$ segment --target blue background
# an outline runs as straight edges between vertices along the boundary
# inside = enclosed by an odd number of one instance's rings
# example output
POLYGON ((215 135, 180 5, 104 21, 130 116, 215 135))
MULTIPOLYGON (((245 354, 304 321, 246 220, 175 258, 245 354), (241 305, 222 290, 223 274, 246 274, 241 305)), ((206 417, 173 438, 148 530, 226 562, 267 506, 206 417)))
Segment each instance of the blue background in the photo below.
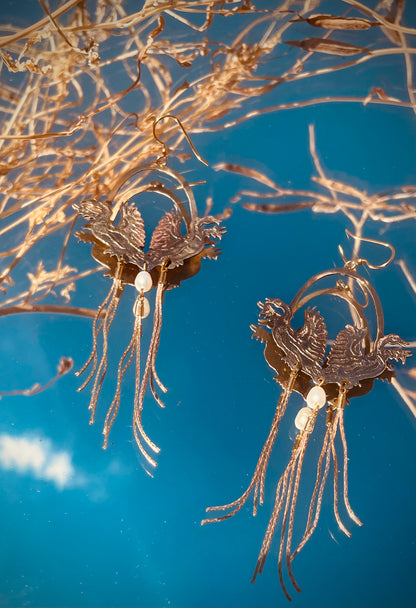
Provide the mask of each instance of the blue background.
MULTIPOLYGON (((273 504, 275 485, 288 459, 294 434, 289 415, 279 434, 267 475, 265 503, 253 519, 250 500, 238 515, 224 523, 200 526, 206 506, 227 503, 240 495, 249 482, 271 422, 280 391, 264 359, 262 345, 251 339, 250 324, 257 322, 257 301, 276 296, 289 303, 301 285, 313 274, 341 264, 337 244, 351 251, 343 230, 350 226, 341 214, 323 215, 307 210, 289 214, 268 215, 251 213, 235 204, 221 245, 223 253, 216 262, 205 261, 199 274, 165 296, 161 345, 157 361, 158 374, 169 389, 165 398, 166 410, 160 410, 149 396, 145 403, 145 429, 161 448, 154 479, 146 475, 132 434, 133 371, 125 377, 121 409, 111 433, 109 449, 102 451, 102 424, 113 393, 118 359, 131 337, 133 290, 127 289, 112 328, 109 372, 99 401, 96 424, 88 426, 88 391, 75 392, 81 381, 70 373, 48 390, 33 397, 2 397, 0 432, 46 442, 71 454, 74 473, 72 484, 60 490, 54 483, 14 470, 1 470, 0 606, 163 606, 274 607, 287 605, 276 575, 278 545, 274 542, 263 573, 253 586, 250 581, 273 504)), ((294 595, 293 606, 370 607, 415 607, 415 419, 392 387, 380 380, 369 395, 353 400, 344 415, 350 455, 350 502, 364 524, 360 529, 351 523, 349 540, 338 529, 332 512, 332 488, 328 482, 318 529, 292 566, 303 593, 294 595)), ((284 187, 317 188, 310 180, 315 172, 308 148, 308 124, 315 126, 318 153, 328 175, 373 193, 416 182, 416 121, 412 110, 359 104, 330 104, 262 115, 224 132, 193 136, 193 142, 211 165, 208 169, 191 160, 184 171, 188 180, 207 180, 194 191, 203 211, 206 196, 213 195, 215 212, 221 211, 240 187, 254 187, 250 181, 212 170, 215 162, 236 162, 262 170, 284 187)), ((72 356, 79 370, 91 349, 91 320, 47 315, 18 315, 1 319, 2 364, 0 370, 0 389, 28 388, 35 382, 45 383, 53 376, 60 355, 72 356)), ((386 331, 416 341, 415 298, 396 263, 383 271, 362 271, 374 283, 385 309, 386 331)), ((342 72, 337 78, 344 92, 375 81, 403 92, 404 61, 399 55, 397 61, 361 69, 348 85, 342 72)), ((416 272, 414 224, 409 222, 388 227, 382 237, 396 245, 398 255, 416 272)), ((73 304, 97 308, 109 289, 109 279, 97 274, 78 287, 73 304)), ((304 476, 312 476, 323 435, 317 432, 307 451, 304 476)), ((83 265, 90 250, 74 238, 68 250, 67 263, 83 265)), ((310 498, 301 491, 298 505, 301 513, 310 498)), ((379 226, 369 224, 368 236, 380 235, 379 226)), ((415 13, 407 15, 407 24, 416 27, 415 13)), ((298 538, 304 522, 299 521, 294 531, 298 538)), ((268 103, 281 102, 280 91, 268 103)), ((250 102, 255 109, 265 102, 250 102)), ((149 321, 144 340, 151 334, 149 321)))

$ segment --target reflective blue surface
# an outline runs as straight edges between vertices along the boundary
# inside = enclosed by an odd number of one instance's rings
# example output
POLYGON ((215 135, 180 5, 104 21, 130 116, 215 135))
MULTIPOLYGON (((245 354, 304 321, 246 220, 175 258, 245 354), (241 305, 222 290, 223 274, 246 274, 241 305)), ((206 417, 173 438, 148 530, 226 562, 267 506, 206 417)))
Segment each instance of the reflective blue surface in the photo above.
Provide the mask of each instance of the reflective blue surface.
MULTIPOLYGON (((295 433, 290 414, 280 431, 267 474, 265 503, 253 519, 251 501, 229 521, 200 527, 207 506, 233 501, 247 487, 273 416, 280 389, 264 359, 262 345, 251 338, 250 323, 257 323, 257 301, 276 296, 288 303, 308 277, 342 263, 336 246, 352 251, 343 231, 351 226, 342 213, 324 214, 307 210, 271 215, 251 212, 234 203, 218 261, 205 260, 199 274, 165 295, 161 345, 157 360, 158 373, 169 390, 165 397, 166 409, 162 410, 149 397, 145 404, 144 428, 162 449, 153 479, 145 474, 144 464, 134 443, 131 421, 134 384, 132 369, 125 377, 120 412, 111 432, 108 450, 102 451, 102 424, 114 390, 118 359, 131 338, 133 289, 127 289, 110 333, 109 371, 100 397, 95 425, 88 426, 89 391, 77 392, 81 380, 70 373, 46 391, 30 397, 3 397, 0 436, 2 538, 0 606, 81 606, 274 607, 287 605, 277 575, 278 541, 273 544, 263 573, 252 585, 250 581, 274 500, 275 485, 288 459, 295 433)), ((310 607, 414 607, 416 462, 414 454, 415 418, 393 387, 379 380, 369 395, 352 400, 344 415, 349 449, 350 501, 364 526, 350 525, 350 540, 339 531, 333 515, 331 483, 326 487, 320 523, 310 542, 292 564, 303 593, 294 596, 292 605, 310 607)), ((211 165, 207 169, 194 160, 178 167, 190 181, 206 180, 194 189, 201 211, 207 196, 213 196, 216 214, 230 205, 229 200, 241 188, 256 189, 250 180, 212 169, 217 162, 237 163, 261 170, 282 187, 317 189, 310 176, 317 174, 309 151, 308 125, 314 124, 317 151, 326 175, 372 194, 416 183, 416 120, 411 108, 339 103, 265 114, 223 132, 193 135, 193 142, 211 165)), ((0 370, 0 389, 11 390, 48 382, 61 355, 70 356, 79 370, 91 351, 91 319, 26 314, 1 318, 2 364, 0 370)), ((382 271, 361 270, 376 288, 384 307, 386 333, 396 333, 410 341, 416 340, 415 296, 396 262, 382 271)), ((416 272, 414 222, 383 225, 368 221, 364 235, 389 241, 396 247, 396 259, 404 259, 411 271, 416 272)), ((79 285, 72 304, 97 308, 111 285, 100 273, 79 285)), ((386 88, 397 79, 401 92, 405 81, 402 56, 396 63, 379 64, 377 77, 386 88)), ((323 433, 322 427, 308 448, 303 476, 313 479, 323 433)), ((83 266, 90 247, 71 239, 66 263, 83 266)), ((310 496, 299 491, 299 513, 306 510, 310 496)), ((353 86, 341 72, 338 85, 345 90, 353 86)), ((371 85, 374 79, 363 67, 358 76, 371 85)), ((299 538, 305 525, 300 518, 293 533, 299 538)), ((267 105, 281 102, 279 88, 267 105)), ((415 14, 408 13, 407 24, 416 27, 415 14)), ((398 380, 406 381, 405 370, 398 369, 398 380)), ((143 337, 150 338, 150 322, 143 337)))

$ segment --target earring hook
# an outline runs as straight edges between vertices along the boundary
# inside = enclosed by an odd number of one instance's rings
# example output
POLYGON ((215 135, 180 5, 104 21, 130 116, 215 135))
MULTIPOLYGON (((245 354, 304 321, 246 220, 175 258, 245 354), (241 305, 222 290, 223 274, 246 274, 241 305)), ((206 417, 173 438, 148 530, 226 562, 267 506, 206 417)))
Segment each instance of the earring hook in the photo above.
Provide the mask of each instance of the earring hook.
POLYGON ((345 255, 343 249, 341 245, 338 246, 338 249, 342 258, 344 262, 344 266, 354 270, 358 265, 366 264, 370 269, 381 269, 387 267, 391 263, 395 256, 395 248, 390 244, 386 242, 374 239, 367 238, 354 234, 347 229, 344 231, 347 235, 357 240, 383 246, 391 250, 391 254, 387 261, 379 265, 375 265, 370 263, 366 258, 358 258, 355 260, 348 260, 345 255))
POLYGON ((163 166, 167 166, 168 153, 166 144, 156 135, 156 127, 158 123, 162 120, 169 118, 175 120, 178 126, 179 126, 188 142, 194 154, 199 161, 207 166, 208 166, 208 162, 203 159, 194 146, 190 138, 180 120, 175 116, 171 114, 165 114, 156 119, 153 124, 153 134, 154 138, 162 147, 162 154, 155 160, 163 166))

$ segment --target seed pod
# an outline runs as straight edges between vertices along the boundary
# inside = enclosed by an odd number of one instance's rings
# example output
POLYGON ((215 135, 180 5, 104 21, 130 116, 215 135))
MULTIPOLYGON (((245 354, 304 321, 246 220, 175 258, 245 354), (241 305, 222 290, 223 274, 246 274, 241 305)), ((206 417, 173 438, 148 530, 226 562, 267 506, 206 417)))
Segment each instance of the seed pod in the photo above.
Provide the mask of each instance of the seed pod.
POLYGON ((297 22, 304 21, 315 27, 321 27, 327 29, 350 30, 366 30, 371 28, 371 27, 380 25, 380 24, 363 18, 347 17, 343 17, 334 15, 320 14, 315 14, 305 18, 299 15, 298 18, 292 20, 292 22, 297 22))
POLYGON ((299 47, 306 51, 311 51, 334 55, 349 56, 361 53, 372 53, 367 47, 361 47, 344 42, 333 40, 329 40, 321 38, 311 37, 313 38, 306 38, 302 40, 286 40, 285 43, 290 45, 299 47))

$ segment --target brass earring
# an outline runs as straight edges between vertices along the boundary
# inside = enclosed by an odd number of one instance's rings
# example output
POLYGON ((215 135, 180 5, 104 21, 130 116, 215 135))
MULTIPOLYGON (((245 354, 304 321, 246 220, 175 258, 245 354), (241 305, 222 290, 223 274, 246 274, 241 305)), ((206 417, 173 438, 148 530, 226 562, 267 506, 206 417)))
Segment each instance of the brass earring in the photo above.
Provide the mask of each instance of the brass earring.
MULTIPOLYGON (((408 345, 396 334, 384 335, 384 323, 382 307, 378 295, 369 281, 358 274, 357 267, 365 263, 371 268, 383 268, 394 258, 394 249, 388 244, 392 254, 388 261, 380 266, 373 265, 363 258, 352 261, 346 259, 340 247, 340 252, 345 262, 344 267, 328 270, 312 277, 298 292, 289 306, 276 297, 259 303, 260 311, 258 325, 252 325, 253 336, 265 344, 265 357, 268 364, 277 374, 276 378, 283 390, 277 405, 270 431, 262 450, 249 486, 239 498, 225 505, 206 508, 208 512, 224 512, 219 516, 203 519, 202 524, 222 521, 235 515, 243 506, 252 493, 254 498, 253 516, 259 503, 263 503, 266 472, 279 427, 293 391, 300 393, 306 402, 295 415, 294 422, 297 432, 289 461, 277 484, 274 508, 268 524, 252 580, 262 572, 278 523, 281 529, 278 562, 279 579, 286 597, 291 600, 282 575, 285 562, 290 580, 296 590, 301 591, 292 572, 292 561, 310 539, 317 526, 320 514, 324 489, 333 463, 334 513, 339 528, 349 537, 350 533, 342 521, 338 508, 339 496, 338 461, 335 439, 339 433, 342 447, 342 497, 346 512, 354 523, 361 525, 348 500, 348 457, 344 423, 344 410, 350 399, 369 393, 376 378, 390 379, 395 375, 391 361, 404 363, 411 353, 403 348, 408 345), (296 504, 299 492, 302 467, 308 442, 314 430, 317 417, 326 404, 326 430, 317 464, 316 477, 303 536, 293 551, 292 542, 296 504), (304 325, 295 331, 292 326, 293 315, 319 296, 332 296, 347 303, 352 319, 337 334, 334 341, 329 340, 325 320, 315 306, 304 309, 304 325), (375 315, 376 325, 375 335, 371 338, 367 308, 371 306, 375 315), (360 303, 355 294, 357 288, 365 302, 360 303)), ((360 240, 381 244, 385 243, 360 237, 360 240)))
POLYGON ((93 322, 93 346, 91 354, 77 374, 82 374, 90 367, 89 374, 78 390, 82 390, 92 381, 92 387, 89 408, 91 412, 90 425, 94 422, 97 404, 107 370, 110 330, 122 295, 126 286, 133 285, 138 293, 133 307, 134 327, 130 342, 119 360, 115 393, 106 415, 104 426, 104 449, 108 444, 109 434, 120 407, 122 380, 129 366, 135 361, 135 383, 133 417, 134 436, 139 449, 149 465, 156 466, 155 456, 160 449, 145 432, 142 422, 142 412, 145 395, 148 385, 158 406, 165 407, 156 390, 156 385, 164 394, 167 390, 157 375, 155 364, 160 340, 162 321, 162 308, 165 292, 198 272, 203 258, 216 259, 220 252, 215 243, 226 232, 220 221, 226 216, 199 215, 191 186, 183 176, 167 166, 167 152, 165 144, 156 136, 155 127, 162 118, 172 118, 176 120, 198 158, 206 164, 197 153, 179 120, 168 114, 153 123, 154 138, 163 146, 162 155, 153 163, 134 167, 119 179, 105 201, 87 200, 73 206, 88 223, 75 235, 82 241, 92 243, 92 255, 106 270, 106 275, 111 277, 112 285, 106 297, 98 309, 93 322), (133 195, 139 196, 150 192, 156 198, 166 199, 174 206, 164 214, 152 232, 149 248, 145 251, 145 223, 139 210, 131 200, 133 195), (150 304, 145 294, 155 288, 153 328, 143 373, 141 373, 140 346, 144 319, 150 314, 150 304), (120 191, 132 177, 136 180, 136 185, 120 196, 120 191), (102 355, 98 355, 100 334, 102 342, 102 355))

